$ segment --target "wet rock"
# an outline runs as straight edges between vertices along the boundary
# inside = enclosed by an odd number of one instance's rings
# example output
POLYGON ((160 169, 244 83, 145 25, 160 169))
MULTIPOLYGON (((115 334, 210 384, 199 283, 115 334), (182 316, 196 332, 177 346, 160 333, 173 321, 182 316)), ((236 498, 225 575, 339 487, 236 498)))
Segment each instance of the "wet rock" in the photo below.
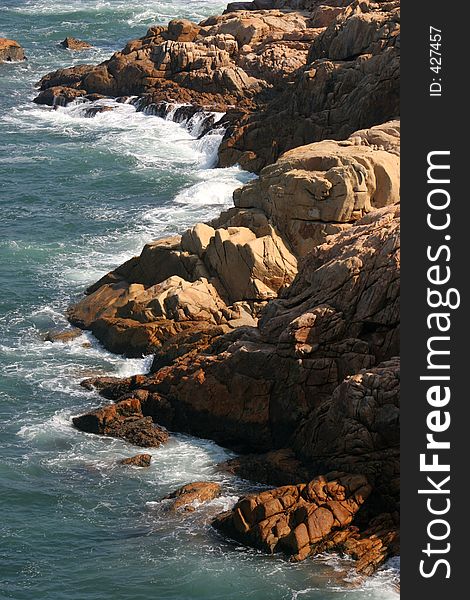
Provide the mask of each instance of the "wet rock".
MULTIPOLYGON (((160 354, 154 372, 137 380, 108 385, 106 392, 118 395, 121 389, 134 394, 138 389, 156 400, 146 400, 147 412, 166 427, 213 439, 222 445, 246 452, 262 452, 289 447, 295 442, 297 450, 307 457, 307 450, 301 448, 299 425, 328 400, 343 381, 397 355, 399 347, 399 207, 393 206, 371 212, 346 230, 314 249, 301 263, 300 270, 292 285, 276 300, 271 301, 263 310, 257 327, 243 327, 213 338, 194 336, 202 341, 201 350, 188 337, 187 355, 172 349, 174 359, 169 365, 160 354)), ((314 436, 310 436, 310 446, 309 457, 315 454, 314 436)), ((384 449, 394 444, 391 440, 384 440, 384 449)), ((366 452, 363 459, 367 462, 370 455, 366 452)), ((377 421, 384 421, 385 413, 377 421)))
POLYGON ((0 37, 0 64, 4 62, 21 61, 26 59, 25 55, 24 50, 21 46, 17 41, 4 38, 0 37))
POLYGON ((212 500, 220 496, 221 490, 221 485, 214 482, 195 482, 183 486, 164 498, 164 500, 172 500, 169 509, 173 511, 182 510, 191 512, 195 510, 195 506, 212 500))
POLYGON ((149 454, 139 454, 130 458, 122 459, 120 462, 121 465, 141 467, 142 468, 149 467, 151 463, 152 456, 149 454))
POLYGON ((64 48, 69 50, 78 51, 87 49, 92 48, 92 45, 85 41, 80 40, 74 37, 66 37, 59 45, 64 48))
POLYGON ((84 432, 109 436, 123 439, 136 446, 149 447, 157 447, 168 441, 169 435, 166 430, 154 424, 151 417, 144 417, 141 410, 140 401, 136 399, 129 399, 96 410, 72 419, 74 426, 84 432))

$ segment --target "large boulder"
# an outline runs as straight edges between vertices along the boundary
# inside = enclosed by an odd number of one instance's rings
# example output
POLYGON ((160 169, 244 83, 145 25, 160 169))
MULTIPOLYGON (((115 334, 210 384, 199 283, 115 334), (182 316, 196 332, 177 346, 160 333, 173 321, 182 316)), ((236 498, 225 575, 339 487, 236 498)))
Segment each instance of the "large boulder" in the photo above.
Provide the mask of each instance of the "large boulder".
POLYGON ((0 64, 4 62, 22 61, 26 59, 25 55, 24 50, 21 46, 17 41, 4 38, 0 37, 0 64))
POLYGON ((399 553, 399 526, 396 513, 381 513, 366 523, 361 519, 359 511, 368 500, 373 488, 364 476, 332 473, 327 476, 316 477, 308 483, 285 486, 240 498, 231 511, 223 513, 215 518, 213 526, 229 538, 269 553, 282 552, 294 560, 301 560, 326 551, 344 553, 356 560, 356 568, 361 573, 370 575, 390 557, 399 553))
POLYGON ((296 560, 304 560, 307 556, 323 551, 324 542, 333 537, 335 532, 344 529, 352 523, 354 517, 370 494, 371 487, 363 476, 340 475, 329 479, 325 477, 317 477, 308 483, 281 487, 255 495, 242 497, 230 512, 224 513, 215 519, 214 526, 233 539, 270 553, 283 552, 296 560))
POLYGON ((283 155, 275 164, 264 169, 259 177, 234 193, 234 208, 223 213, 209 225, 200 223, 178 236, 147 244, 139 257, 132 258, 88 288, 86 296, 67 311, 70 321, 78 327, 90 330, 111 351, 137 357, 152 353, 158 353, 161 366, 170 362, 163 360, 165 355, 175 358, 190 351, 189 344, 202 349, 208 339, 242 326, 255 327, 259 313, 266 302, 275 298, 293 282, 298 268, 298 260, 334 234, 348 230, 357 221, 373 210, 397 203, 399 199, 399 122, 395 121, 357 132, 344 142, 325 141, 298 148, 283 155))

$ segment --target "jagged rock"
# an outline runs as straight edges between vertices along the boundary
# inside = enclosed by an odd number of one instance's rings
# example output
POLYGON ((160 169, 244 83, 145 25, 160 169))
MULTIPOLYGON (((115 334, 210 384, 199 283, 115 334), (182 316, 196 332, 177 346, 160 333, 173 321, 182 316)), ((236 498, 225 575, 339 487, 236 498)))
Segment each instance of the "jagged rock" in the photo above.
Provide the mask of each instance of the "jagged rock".
POLYGON ((110 106, 100 105, 98 106, 93 106, 86 109, 84 115, 87 118, 92 118, 99 114, 107 112, 110 112, 114 110, 114 108, 110 106))
POLYGON ((78 327, 88 329, 111 351, 132 356, 161 352, 162 347, 176 335, 191 335, 190 330, 200 331, 199 323, 204 323, 212 328, 222 327, 221 333, 240 326, 256 326, 257 303, 276 296, 279 290, 289 284, 295 276, 297 261, 276 231, 269 225, 260 237, 246 227, 231 227, 214 229, 200 223, 180 237, 163 240, 146 246, 140 257, 132 259, 89 288, 88 295, 68 311, 69 320, 78 327))
MULTIPOLYGON (((43 92, 53 85, 85 90, 87 94, 102 94, 108 96, 140 95, 146 105, 176 100, 223 109, 233 105, 253 108, 258 102, 257 97, 276 84, 290 78, 293 72, 305 64, 310 44, 319 31, 308 29, 309 19, 301 12, 260 11, 214 17, 198 24, 182 19, 171 21, 167 27, 152 27, 143 38, 129 42, 123 50, 114 54, 111 59, 96 66, 75 67, 57 71, 42 78, 38 85, 43 92)), ((51 97, 42 94, 42 102, 51 97)))
POLYGON ((399 113, 399 73, 400 21, 399 4, 391 2, 374 3, 367 0, 356 0, 336 16, 326 30, 311 41, 306 67, 298 71, 294 84, 275 96, 272 101, 258 111, 244 115, 229 127, 219 152, 220 166, 227 166, 238 162, 245 168, 256 171, 273 162, 283 153, 292 148, 328 138, 345 139, 355 130, 372 126, 395 118, 399 113))
POLYGON ((85 41, 83 41, 73 37, 66 37, 59 45, 66 49, 77 51, 88 49, 92 47, 92 45, 85 41))
POLYGON ((143 468, 149 467, 151 463, 152 456, 149 454, 143 453, 145 454, 139 454, 135 456, 129 458, 123 459, 120 462, 121 465, 132 466, 143 468))
POLYGON ((135 399, 124 400, 72 419, 74 426, 81 431, 113 437, 121 438, 137 446, 148 447, 157 447, 168 441, 169 435, 166 430, 154 424, 151 417, 144 417, 141 410, 140 401, 135 399))
POLYGON ((21 61, 26 59, 25 55, 24 50, 21 46, 17 41, 4 38, 0 37, 0 64, 4 62, 21 61))
MULTIPOLYGON (((345 231, 329 238, 328 242, 316 248, 301 262, 299 274, 281 298, 270 302, 262 312, 258 327, 241 327, 208 342, 200 353, 192 346, 188 355, 180 355, 169 365, 159 361, 156 371, 129 386, 129 391, 139 390, 147 394, 145 411, 166 427, 213 439, 225 446, 252 452, 263 452, 300 443, 299 425, 328 400, 345 378, 398 354, 399 292, 399 207, 391 206, 372 212, 345 231)), ((298 448, 309 459, 315 454, 315 445, 310 441, 310 451, 298 448)))
POLYGON ((64 106, 73 101, 86 95, 86 91, 82 89, 78 89, 61 86, 54 86, 41 91, 39 94, 34 100, 35 103, 41 105, 46 105, 55 107, 58 106, 64 106))
POLYGON ((182 510, 189 512, 195 511, 195 506, 212 500, 221 495, 221 485, 214 482, 195 482, 183 486, 165 497, 164 500, 172 500, 169 508, 173 511, 182 510))
POLYGON ((371 487, 363 476, 339 474, 339 476, 317 477, 307 484, 303 483, 296 486, 287 486, 241 498, 230 512, 224 513, 215 519, 213 525, 220 531, 231 538, 270 553, 282 552, 297 560, 303 560, 308 556, 323 551, 323 545, 334 536, 335 532, 343 530, 350 525, 359 509, 370 495, 371 487))

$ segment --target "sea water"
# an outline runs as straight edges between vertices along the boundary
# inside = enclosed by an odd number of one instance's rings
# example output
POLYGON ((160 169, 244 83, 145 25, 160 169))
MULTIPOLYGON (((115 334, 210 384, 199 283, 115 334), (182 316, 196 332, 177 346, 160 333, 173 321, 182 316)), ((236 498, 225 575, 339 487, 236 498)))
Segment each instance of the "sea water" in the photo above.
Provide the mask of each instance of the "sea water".
POLYGON ((67 344, 45 342, 46 331, 67 326, 63 311, 90 283, 138 252, 147 241, 180 232, 193 223, 213 217, 231 202, 232 191, 252 177, 238 168, 213 169, 221 131, 197 140, 197 130, 136 111, 131 104, 108 103, 114 109, 87 119, 83 103, 54 110, 32 104, 35 82, 47 72, 76 63, 98 63, 155 24, 163 24, 178 16, 199 20, 224 9, 223 2, 198 0, 0 0, 0 36, 16 39, 24 46, 29 61, 0 67, 0 597, 18 600, 191 600, 396 599, 398 578, 394 562, 366 581, 355 574, 352 562, 335 556, 323 556, 296 564, 231 544, 210 530, 210 517, 230 507, 249 484, 218 472, 215 465, 233 454, 210 441, 175 434, 164 448, 150 450, 154 460, 147 470, 117 466, 117 461, 139 451, 122 441, 80 433, 71 426, 71 418, 104 401, 78 385, 82 378, 99 375, 126 376, 148 370, 150 359, 130 360, 107 353, 87 332, 67 344), (215 480, 224 484, 224 496, 186 517, 168 516, 160 499, 180 485, 197 480, 215 480), (92 42, 94 48, 74 54, 59 47, 58 42, 70 35, 92 42))

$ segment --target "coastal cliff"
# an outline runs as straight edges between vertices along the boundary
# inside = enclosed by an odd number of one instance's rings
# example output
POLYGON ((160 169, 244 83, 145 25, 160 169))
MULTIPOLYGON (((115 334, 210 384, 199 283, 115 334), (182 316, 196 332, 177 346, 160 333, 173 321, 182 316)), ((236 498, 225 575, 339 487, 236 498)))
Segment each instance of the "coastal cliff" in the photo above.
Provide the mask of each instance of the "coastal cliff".
POLYGON ((281 551, 297 560, 329 549, 344 552, 358 559, 358 569, 368 575, 398 550, 399 464, 399 156, 399 2, 332 1, 232 3, 225 14, 197 24, 177 19, 165 27, 156 27, 100 65, 72 67, 42 77, 37 102, 57 106, 79 98, 96 105, 102 97, 135 96, 136 107, 164 115, 177 103, 189 111, 224 111, 225 136, 219 150, 219 165, 240 164, 260 176, 234 192, 234 206, 209 223, 199 223, 178 236, 159 240, 88 288, 84 297, 67 311, 71 324, 90 331, 111 351, 133 357, 154 354, 151 373, 122 379, 98 378, 82 382, 116 404, 74 419, 75 426, 87 432, 122 437, 144 446, 149 438, 154 446, 166 442, 166 429, 208 438, 243 454, 223 467, 255 481, 284 487, 246 497, 213 522, 216 528, 231 538, 270 552, 281 551))

